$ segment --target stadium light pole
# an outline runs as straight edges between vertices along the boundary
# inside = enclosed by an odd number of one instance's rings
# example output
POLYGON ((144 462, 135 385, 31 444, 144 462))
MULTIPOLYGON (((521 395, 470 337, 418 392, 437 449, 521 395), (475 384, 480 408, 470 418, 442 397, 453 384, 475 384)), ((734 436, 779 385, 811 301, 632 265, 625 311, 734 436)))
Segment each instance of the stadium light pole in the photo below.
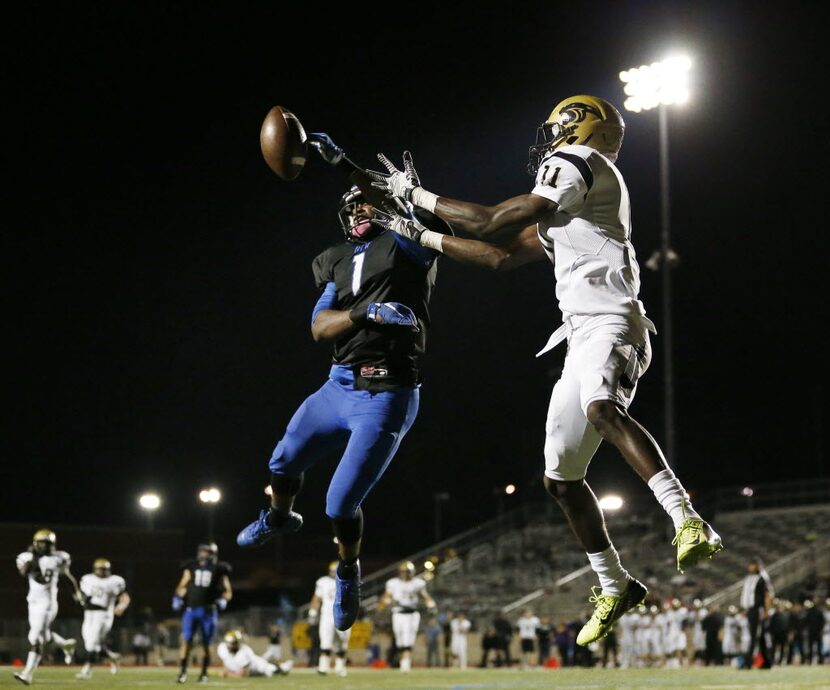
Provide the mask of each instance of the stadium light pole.
POLYGON ((215 506, 221 501, 221 493, 219 489, 215 487, 211 487, 206 489, 202 489, 199 493, 199 500, 207 507, 208 521, 208 541, 214 541, 214 516, 215 506))
POLYGON ((154 515, 161 505, 161 499, 159 495, 153 492, 148 492, 141 495, 138 501, 140 507, 145 513, 148 531, 152 531, 154 526, 154 515))
POLYGON ((669 139, 668 106, 685 103, 689 99, 688 76, 692 62, 687 56, 675 56, 662 61, 622 71, 619 76, 627 96, 624 105, 626 110, 636 113, 654 108, 658 108, 661 215, 661 251, 646 262, 646 266, 654 270, 661 270, 662 280, 662 312, 661 335, 664 357, 664 392, 665 450, 667 458, 673 463, 676 459, 674 386, 671 270, 679 259, 671 246, 670 217, 669 139))

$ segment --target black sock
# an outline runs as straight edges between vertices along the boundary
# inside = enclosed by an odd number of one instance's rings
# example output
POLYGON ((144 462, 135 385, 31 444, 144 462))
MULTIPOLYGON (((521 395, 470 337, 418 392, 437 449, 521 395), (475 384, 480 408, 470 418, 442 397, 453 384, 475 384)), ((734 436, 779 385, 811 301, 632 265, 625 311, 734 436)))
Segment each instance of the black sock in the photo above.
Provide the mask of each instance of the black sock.
POLYGON ((180 667, 181 673, 185 673, 187 669, 187 659, 186 657, 182 659, 180 659, 180 667))
POLYGON ((284 514, 280 512, 272 506, 269 510, 265 520, 268 525, 272 527, 278 528, 282 526, 285 522, 289 514, 284 514))
POLYGON ((201 675, 206 675, 210 662, 210 655, 207 651, 203 656, 202 662, 202 666, 201 675))
POLYGON ((337 573, 340 578, 346 580, 354 579, 358 574, 358 570, 357 563, 358 559, 357 557, 347 560, 340 559, 337 569, 337 573))

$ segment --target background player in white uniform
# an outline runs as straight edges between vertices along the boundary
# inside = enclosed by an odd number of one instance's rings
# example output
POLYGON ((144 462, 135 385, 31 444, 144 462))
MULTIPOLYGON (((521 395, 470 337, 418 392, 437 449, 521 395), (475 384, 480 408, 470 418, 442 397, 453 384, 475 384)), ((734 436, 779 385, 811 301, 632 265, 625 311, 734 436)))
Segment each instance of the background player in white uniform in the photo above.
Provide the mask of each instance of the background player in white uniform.
POLYGON ((530 150, 529 171, 536 176, 533 190, 490 207, 441 197, 422 188, 409 153, 404 154, 404 171, 398 171, 383 155, 379 156, 390 175, 373 174, 376 186, 436 214, 455 228, 504 244, 467 240, 430 231, 414 220, 391 216, 385 226, 459 261, 499 270, 513 268, 549 257, 554 263, 557 299, 565 321, 542 352, 568 339, 568 349, 562 376, 553 390, 546 423, 545 486, 561 505, 603 588, 591 598, 596 610, 576 639, 583 646, 606 635, 618 618, 645 598, 646 589, 623 568, 607 533, 601 509, 585 478, 588 465, 603 438, 612 443, 651 489, 675 524, 678 570, 691 565, 721 549, 721 540, 692 508, 689 497, 667 463, 654 438, 627 413, 639 379, 650 363, 649 331, 655 331, 639 299, 639 269, 631 239, 631 212, 627 187, 615 164, 623 140, 624 124, 619 112, 608 101, 592 96, 575 96, 559 103, 538 130, 536 144, 530 150))
POLYGON ((379 608, 382 609, 392 604, 392 625, 395 642, 400 654, 400 670, 407 673, 411 668, 411 651, 416 639, 420 620, 420 614, 417 609, 421 599, 432 613, 437 606, 426 590, 426 582, 415 575, 415 566, 410 560, 399 565, 399 576, 387 581, 385 591, 379 603, 379 608))
POLYGON ((67 664, 71 663, 76 641, 72 639, 66 639, 51 631, 51 625, 59 611, 57 598, 59 577, 63 575, 72 583, 76 600, 81 602, 81 595, 77 582, 70 572, 71 559, 68 553, 56 550, 56 534, 50 530, 42 529, 34 534, 32 544, 27 551, 20 553, 16 559, 16 566, 21 575, 28 579, 29 589, 27 597, 29 621, 29 637, 30 648, 24 670, 13 674, 15 678, 27 686, 31 683, 33 674, 42 657, 44 646, 52 641, 62 649, 67 664))
POLYGON ((471 623, 463 613, 457 613, 450 619, 450 627, 451 635, 450 652, 457 662, 460 669, 466 669, 468 660, 468 634, 471 628, 471 623))
POLYGON ((688 610, 684 607, 679 599, 674 598, 664 606, 664 649, 667 660, 665 666, 679 668, 685 658, 687 640, 684 628, 688 615, 688 610))
POLYGON ((271 663, 254 653, 251 647, 243 642, 244 636, 240 630, 232 630, 227 633, 217 648, 217 653, 223 664, 224 668, 223 675, 227 677, 260 676, 287 675, 293 666, 293 661, 288 660, 277 665, 271 663))
POLYGON ((83 576, 80 581, 80 589, 83 595, 84 616, 82 635, 88 659, 75 678, 87 679, 92 677, 92 665, 98 661, 102 652, 111 660, 111 673, 117 672, 117 662, 120 656, 107 648, 107 637, 113 625, 114 617, 122 615, 129 605, 130 599, 123 577, 111 574, 111 562, 104 558, 94 560, 93 572, 83 576))
POLYGON ((336 648, 335 673, 343 678, 347 675, 346 666, 346 658, 351 630, 340 631, 335 628, 333 609, 336 591, 336 583, 335 576, 338 562, 329 563, 328 575, 322 576, 316 581, 314 594, 310 603, 309 616, 311 622, 319 620, 319 630, 320 652, 317 672, 323 675, 329 673, 331 653, 336 648))
POLYGON ((517 621, 517 627, 520 639, 521 653, 521 666, 525 669, 533 665, 533 659, 537 634, 537 630, 540 624, 540 619, 535 615, 531 609, 525 609, 522 616, 517 621))

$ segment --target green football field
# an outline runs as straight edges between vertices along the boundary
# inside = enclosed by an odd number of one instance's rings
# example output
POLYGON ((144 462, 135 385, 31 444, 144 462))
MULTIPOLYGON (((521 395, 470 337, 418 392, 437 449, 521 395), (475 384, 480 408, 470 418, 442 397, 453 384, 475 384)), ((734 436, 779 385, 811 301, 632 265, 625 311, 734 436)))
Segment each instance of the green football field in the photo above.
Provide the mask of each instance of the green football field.
MULTIPOLYGON (((782 667, 767 671, 742 671, 721 668, 608 670, 600 669, 519 671, 515 670, 415 670, 406 676, 395 670, 351 670, 347 679, 334 676, 321 677, 309 669, 297 669, 287 677, 240 679, 223 679, 214 673, 206 687, 247 689, 253 688, 362 690, 366 689, 401 690, 417 689, 430 690, 504 690, 540 688, 574 689, 613 688, 693 688, 697 690, 738 690, 744 688, 819 688, 830 690, 830 666, 820 667, 782 667)), ((57 688, 169 688, 175 685, 176 669, 124 668, 114 677, 104 669, 96 671, 92 680, 84 681, 74 680, 78 668, 49 667, 38 670, 32 687, 57 688)), ((1 667, 0 672, 0 688, 23 688, 22 684, 13 679, 11 667, 1 667)), ((196 675, 192 674, 187 685, 197 687, 196 675)))

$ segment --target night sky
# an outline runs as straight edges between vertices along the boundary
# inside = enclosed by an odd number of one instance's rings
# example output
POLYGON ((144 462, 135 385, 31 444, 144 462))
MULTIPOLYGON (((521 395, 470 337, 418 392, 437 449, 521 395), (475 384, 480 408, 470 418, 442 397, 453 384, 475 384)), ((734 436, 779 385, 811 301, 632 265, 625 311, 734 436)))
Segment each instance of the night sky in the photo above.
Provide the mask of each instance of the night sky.
MULTIPOLYGON (((819 343, 828 261, 823 182, 828 133, 826 36, 811 3, 572 2, 504 3, 499 11, 477 4, 398 3, 396 13, 351 2, 338 14, 321 14, 309 3, 31 3, 7 14, 4 59, 11 81, 5 89, 6 231, 6 403, 2 452, 4 484, 0 521, 141 525, 135 497, 144 489, 158 489, 165 503, 157 522, 202 537, 203 513, 195 493, 214 482, 227 497, 217 512, 222 545, 263 505, 267 458, 296 406, 325 380, 329 347, 311 341, 308 318, 317 296, 310 269, 312 257, 341 238, 335 210, 346 181, 315 156, 295 183, 280 182, 261 159, 258 137, 263 115, 276 103, 292 108, 309 131, 327 130, 353 158, 375 168, 374 155, 412 150, 425 187, 442 195, 488 203, 531 190, 526 148, 556 101, 577 93, 597 94, 623 106, 619 70, 660 59, 675 46, 694 59, 693 102, 670 113, 673 241, 682 261, 674 275, 678 455, 672 462, 688 487, 700 491, 733 484, 813 477, 828 470, 821 434, 826 426, 827 355, 819 343)), ((402 554, 430 543, 433 491, 449 491, 444 529, 458 531, 496 514, 493 488, 514 481, 521 489, 504 507, 538 496, 547 401, 564 356, 564 347, 538 361, 533 356, 559 322, 551 265, 540 264, 501 276, 443 261, 439 268, 419 418, 384 479, 366 503, 367 549, 402 554)), ((635 246, 642 264, 659 245, 657 117, 626 112, 627 132, 619 163, 632 195, 635 246)), ((662 350, 658 334, 652 367, 641 383, 632 413, 662 440, 662 350)), ((299 505, 311 533, 325 531, 323 497, 332 465, 323 463, 309 475, 299 505)), ((602 449, 588 475, 598 489, 639 487, 636 479, 611 449, 602 449)), ((660 276, 643 268, 642 300, 660 330, 660 276)))

